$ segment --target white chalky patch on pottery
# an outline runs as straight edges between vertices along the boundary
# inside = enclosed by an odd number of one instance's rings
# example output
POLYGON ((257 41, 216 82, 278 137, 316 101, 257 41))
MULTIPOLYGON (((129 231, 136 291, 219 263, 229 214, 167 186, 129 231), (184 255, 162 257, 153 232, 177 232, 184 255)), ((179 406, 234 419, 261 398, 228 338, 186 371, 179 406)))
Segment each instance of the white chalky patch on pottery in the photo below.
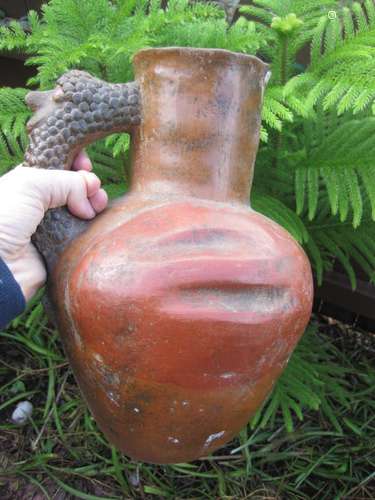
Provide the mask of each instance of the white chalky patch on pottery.
POLYGON ((212 442, 218 439, 224 435, 225 433, 225 431, 224 430, 217 433, 212 434, 207 438, 205 442, 204 447, 208 447, 212 442))
POLYGON ((174 444, 178 444, 180 442, 179 439, 171 436, 169 436, 168 439, 168 441, 174 444))

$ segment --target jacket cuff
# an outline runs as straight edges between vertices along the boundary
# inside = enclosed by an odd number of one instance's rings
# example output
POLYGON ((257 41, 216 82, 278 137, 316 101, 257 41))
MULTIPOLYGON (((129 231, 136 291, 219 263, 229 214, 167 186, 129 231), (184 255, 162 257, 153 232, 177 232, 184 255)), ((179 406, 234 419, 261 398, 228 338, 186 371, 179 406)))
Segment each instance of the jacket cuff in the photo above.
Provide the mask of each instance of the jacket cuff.
POLYGON ((3 260, 0 257, 0 330, 4 328, 10 321, 23 312, 26 306, 26 302, 20 286, 15 279, 13 275, 3 260))

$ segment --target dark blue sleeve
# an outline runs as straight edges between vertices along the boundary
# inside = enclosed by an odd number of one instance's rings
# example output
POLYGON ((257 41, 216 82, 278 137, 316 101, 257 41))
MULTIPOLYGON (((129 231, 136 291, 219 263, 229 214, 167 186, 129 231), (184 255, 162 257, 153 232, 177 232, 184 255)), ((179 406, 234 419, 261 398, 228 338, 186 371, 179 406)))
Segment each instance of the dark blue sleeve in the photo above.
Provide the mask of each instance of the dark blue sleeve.
POLYGON ((21 288, 4 262, 0 259, 0 330, 4 328, 9 322, 24 311, 26 304, 21 288))

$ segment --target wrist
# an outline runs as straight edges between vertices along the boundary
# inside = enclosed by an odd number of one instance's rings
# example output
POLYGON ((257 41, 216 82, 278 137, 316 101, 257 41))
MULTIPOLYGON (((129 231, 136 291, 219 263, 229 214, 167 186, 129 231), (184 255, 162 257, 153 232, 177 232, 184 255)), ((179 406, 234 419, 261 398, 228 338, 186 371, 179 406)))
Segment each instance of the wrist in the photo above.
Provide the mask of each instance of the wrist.
POLYGON ((16 283, 17 283, 22 294, 26 301, 29 299, 26 299, 28 290, 22 280, 22 274, 21 269, 19 269, 20 266, 18 265, 17 260, 13 259, 8 256, 3 256, 0 251, 0 258, 5 265, 8 269, 16 283))
POLYGON ((1 313, 0 318, 0 329, 2 328, 18 315, 22 313, 26 305, 25 297, 19 284, 16 280, 11 270, 4 261, 0 257, 0 309, 1 313))
POLYGON ((41 257, 31 243, 30 245, 26 247, 22 253, 17 255, 17 257, 6 257, 2 259, 12 274, 14 279, 18 284, 27 303, 44 284, 46 277, 46 272, 41 257))

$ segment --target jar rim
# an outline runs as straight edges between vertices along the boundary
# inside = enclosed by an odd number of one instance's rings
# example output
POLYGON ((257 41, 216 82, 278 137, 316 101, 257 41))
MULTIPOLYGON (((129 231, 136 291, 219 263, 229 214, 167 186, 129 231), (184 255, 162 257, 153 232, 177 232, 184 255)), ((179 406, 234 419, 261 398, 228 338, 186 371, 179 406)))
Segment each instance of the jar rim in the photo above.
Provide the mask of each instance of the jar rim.
POLYGON ((238 52, 231 51, 226 49, 216 48, 204 48, 186 47, 172 46, 170 47, 159 47, 145 48, 138 51, 133 58, 133 62, 136 64, 143 61, 153 59, 156 57, 171 56, 177 57, 198 58, 204 57, 205 59, 208 57, 213 58, 217 62, 234 62, 242 64, 249 64, 249 63, 258 65, 265 71, 269 70, 269 65, 256 56, 238 52))

